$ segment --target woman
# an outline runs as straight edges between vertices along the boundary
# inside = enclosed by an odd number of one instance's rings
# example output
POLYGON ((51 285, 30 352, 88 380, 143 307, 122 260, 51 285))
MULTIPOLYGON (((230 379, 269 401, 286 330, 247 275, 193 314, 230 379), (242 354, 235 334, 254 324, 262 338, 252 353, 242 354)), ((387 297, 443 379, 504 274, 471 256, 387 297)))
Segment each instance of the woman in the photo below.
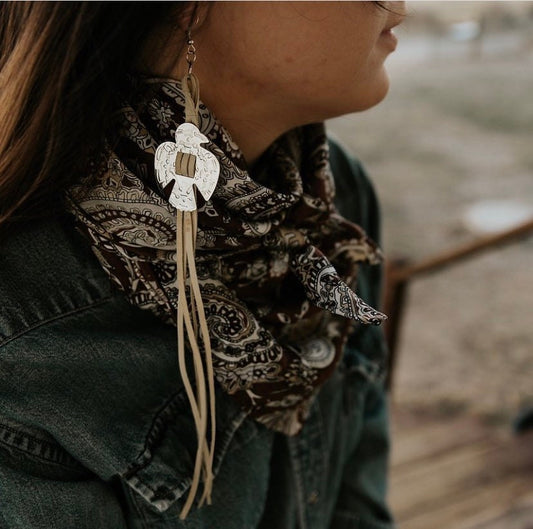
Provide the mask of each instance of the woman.
POLYGON ((389 85, 383 62, 396 45, 391 29, 403 20, 404 2, 140 3, 2 3, 1 122, 0 150, 2 210, 0 349, 0 487, 2 491, 2 528, 210 527, 237 528, 382 528, 395 526, 385 501, 388 446, 387 398, 384 391, 385 353, 379 324, 385 318, 377 309, 380 281, 377 204, 363 168, 325 135, 323 119, 372 107, 385 97, 389 85))

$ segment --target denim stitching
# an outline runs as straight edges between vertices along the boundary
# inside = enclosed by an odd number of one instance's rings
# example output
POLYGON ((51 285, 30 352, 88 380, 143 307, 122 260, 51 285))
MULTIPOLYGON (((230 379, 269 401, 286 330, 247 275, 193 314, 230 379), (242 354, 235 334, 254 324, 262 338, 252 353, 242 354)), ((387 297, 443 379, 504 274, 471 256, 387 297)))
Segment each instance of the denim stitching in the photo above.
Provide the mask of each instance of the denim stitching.
MULTIPOLYGON (((154 449, 162 438, 167 426, 173 415, 178 409, 178 405, 183 402, 185 394, 183 389, 169 398, 155 415, 146 436, 143 449, 135 459, 139 463, 133 464, 121 475, 129 485, 146 497, 146 491, 150 492, 151 497, 148 501, 160 511, 164 511, 186 491, 192 481, 192 476, 185 476, 173 489, 168 489, 174 496, 172 500, 165 499, 153 500, 159 491, 137 474, 140 471, 150 465, 154 455, 154 449)), ((238 429, 249 413, 239 410, 231 420, 223 435, 222 442, 218 445, 219 449, 216 451, 213 472, 214 478, 217 475, 231 440, 238 429)))
POLYGON ((70 311, 62 313, 47 319, 42 320, 31 325, 19 332, 7 337, 4 341, 0 342, 0 348, 6 345, 10 342, 44 325, 84 311, 108 302, 115 298, 117 296, 107 296, 107 297, 94 301, 87 305, 82 306, 70 311))
MULTIPOLYGON (((213 476, 216 477, 230 442, 235 432, 247 416, 247 412, 240 412, 237 416, 237 418, 232 420, 229 427, 226 432, 222 446, 217 454, 216 463, 213 468, 213 476)), ((141 485, 150 491, 155 496, 158 491, 135 473, 149 465, 153 457, 152 453, 149 460, 143 463, 143 467, 132 468, 122 475, 126 481, 136 488, 137 483, 141 485)), ((173 501, 179 498, 190 485, 192 481, 192 477, 188 476, 181 480, 177 486, 170 490, 174 493, 175 497, 173 501)), ((165 510, 172 502, 167 502, 159 501, 153 502, 159 510, 165 510)))
POLYGON ((145 437, 143 448, 135 459, 138 463, 132 463, 131 468, 124 473, 124 477, 127 479, 131 473, 135 473, 144 468, 149 464, 153 457, 153 448, 157 446, 159 442, 162 438, 169 422, 166 418, 171 419, 175 409, 183 400, 184 388, 169 397, 154 415, 145 437))
POLYGON ((150 524, 148 518, 147 512, 138 501, 137 497, 135 497, 139 495, 134 495, 132 489, 126 486, 125 489, 125 493, 127 501, 133 505, 133 509, 137 514, 140 521, 144 529, 150 529, 150 524))
MULTIPOLYGON (((235 433, 244 421, 249 415, 249 411, 240 411, 231 421, 229 427, 225 430, 225 434, 222 442, 219 449, 219 453, 218 457, 215 461, 215 464, 213 468, 213 473, 215 477, 217 475, 223 460, 229 448, 231 441, 235 433)), ((246 441, 248 442, 255 438, 258 435, 256 434, 252 436, 246 441)))
POLYGON ((54 445, 53 443, 34 437, 27 433, 18 431, 13 428, 0 423, 0 444, 43 461, 53 463, 66 468, 85 469, 82 465, 59 445, 54 445), (35 449, 31 450, 30 443, 36 444, 35 449), (43 455, 48 448, 49 456, 43 455), (9 436, 13 436, 12 441, 8 441, 9 436), (17 437, 22 440, 19 444, 16 439, 17 437), (27 447, 26 449, 22 445, 27 447))

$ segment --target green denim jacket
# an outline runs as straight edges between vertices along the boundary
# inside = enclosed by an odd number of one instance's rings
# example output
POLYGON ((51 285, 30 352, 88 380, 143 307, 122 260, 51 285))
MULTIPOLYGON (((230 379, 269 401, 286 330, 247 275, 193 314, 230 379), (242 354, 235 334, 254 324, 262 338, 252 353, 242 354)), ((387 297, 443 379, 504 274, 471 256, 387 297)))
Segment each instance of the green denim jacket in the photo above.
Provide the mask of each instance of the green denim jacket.
MULTIPOLYGON (((303 431, 291 438, 274 432, 247 417, 229 396, 216 389, 217 428, 212 505, 192 509, 185 521, 178 518, 191 480, 196 445, 195 428, 179 374, 175 349, 176 331, 147 312, 131 306, 109 282, 85 240, 75 231, 68 216, 27 226, 0 246, 0 529, 182 529, 389 529, 395 527, 386 499, 389 446, 388 396, 383 387, 386 357, 382 328, 358 325, 333 376, 321 387, 303 431)), ((362 225, 373 239, 379 239, 378 209, 375 196, 362 166, 331 141, 331 163, 337 186, 337 205, 345 216, 362 225)), ((381 268, 363 266, 358 281, 358 293, 373 306, 379 305, 381 268)))

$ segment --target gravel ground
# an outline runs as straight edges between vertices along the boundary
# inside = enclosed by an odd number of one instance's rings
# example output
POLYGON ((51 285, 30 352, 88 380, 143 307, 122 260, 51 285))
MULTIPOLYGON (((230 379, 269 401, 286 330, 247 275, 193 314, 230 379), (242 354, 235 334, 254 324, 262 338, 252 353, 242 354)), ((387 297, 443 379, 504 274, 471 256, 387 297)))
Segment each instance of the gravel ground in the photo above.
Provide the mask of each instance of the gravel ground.
MULTIPOLYGON (((364 164, 372 177, 381 200, 384 220, 383 245, 388 257, 404 256, 415 261, 477 238, 483 234, 465 220, 470 207, 483 201, 504 199, 524 208, 533 207, 533 52, 517 34, 499 35, 486 39, 481 57, 472 58, 466 45, 441 40, 437 46, 426 37, 399 32, 401 45, 387 60, 392 86, 386 100, 372 110, 329 121, 329 128, 364 164)), ((493 425, 508 426, 520 409, 533 405, 533 286, 532 259, 533 237, 525 241, 489 252, 435 274, 412 282, 398 351, 393 398, 396 403, 417 407, 429 407, 444 413, 466 412, 479 413, 493 425)))

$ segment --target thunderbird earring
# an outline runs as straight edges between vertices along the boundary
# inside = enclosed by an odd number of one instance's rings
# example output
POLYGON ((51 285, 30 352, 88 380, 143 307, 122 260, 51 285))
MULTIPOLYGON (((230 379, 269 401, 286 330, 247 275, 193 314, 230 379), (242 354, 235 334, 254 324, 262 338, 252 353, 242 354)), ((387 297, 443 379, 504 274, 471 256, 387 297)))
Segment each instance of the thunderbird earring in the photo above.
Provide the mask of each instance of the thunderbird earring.
POLYGON ((197 210, 196 193, 200 193, 205 200, 209 200, 217 184, 220 168, 219 163, 215 156, 200 145, 209 141, 199 130, 199 81, 192 71, 196 56, 196 51, 189 27, 187 31, 187 57, 188 71, 180 82, 185 99, 185 122, 177 127, 174 142, 165 142, 158 146, 155 155, 155 172, 157 180, 162 189, 166 189, 173 184, 168 201, 176 210, 176 284, 178 293, 177 310, 177 341, 179 366, 185 389, 189 399, 197 431, 198 443, 193 476, 189 494, 180 515, 181 520, 186 517, 191 507, 199 485, 201 471, 203 470, 204 490, 198 506, 202 506, 205 500, 210 504, 213 478, 213 462, 215 435, 215 408, 214 377, 210 339, 195 264, 195 248, 197 228, 197 210), (193 357, 196 387, 195 395, 188 376, 185 359, 185 336, 193 357), (207 424, 209 413, 211 421, 211 442, 207 445, 207 424), (202 357, 203 351, 205 359, 205 372, 202 357), (209 411, 207 402, 209 395, 209 411))

